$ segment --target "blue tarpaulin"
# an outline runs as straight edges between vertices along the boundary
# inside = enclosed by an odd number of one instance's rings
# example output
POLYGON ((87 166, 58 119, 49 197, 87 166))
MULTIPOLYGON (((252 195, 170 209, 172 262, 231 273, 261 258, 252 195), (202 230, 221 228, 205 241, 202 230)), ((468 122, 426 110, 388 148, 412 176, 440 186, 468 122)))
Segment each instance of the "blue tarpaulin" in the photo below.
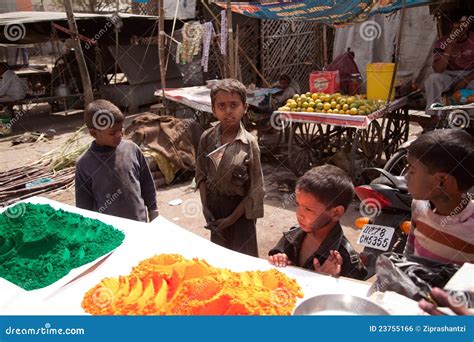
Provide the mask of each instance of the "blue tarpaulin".
MULTIPOLYGON (((370 0, 274 0, 267 1, 239 2, 231 2, 232 11, 248 16, 261 19, 280 20, 309 20, 317 22, 332 24, 339 24, 362 21, 375 14, 392 12, 405 6, 410 7, 429 4, 434 1, 426 0, 405 0, 405 5, 403 0, 380 1, 370 0)), ((226 9, 226 4, 223 0, 215 3, 226 9)))
MULTIPOLYGON (((238 13, 251 17, 260 19, 279 20, 308 20, 316 22, 331 24, 341 24, 364 21, 371 16, 380 13, 389 13, 400 9, 404 6, 411 7, 429 4, 435 2, 431 0, 367 0, 260 0, 262 1, 241 2, 231 2, 232 11, 238 13)), ((216 4, 224 8, 227 7, 225 1, 215 1, 216 4)), ((141 3, 146 3, 150 0, 132 0, 132 2, 141 3)))

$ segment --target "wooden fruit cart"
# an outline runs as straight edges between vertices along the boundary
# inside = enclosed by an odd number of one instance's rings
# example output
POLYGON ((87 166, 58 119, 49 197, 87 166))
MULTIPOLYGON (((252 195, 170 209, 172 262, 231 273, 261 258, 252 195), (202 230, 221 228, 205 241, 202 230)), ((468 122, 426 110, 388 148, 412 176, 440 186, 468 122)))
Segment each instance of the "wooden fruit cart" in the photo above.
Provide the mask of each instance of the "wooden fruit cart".
POLYGON ((360 180, 360 173, 365 167, 380 166, 383 159, 387 160, 397 149, 400 145, 408 140, 409 128, 408 101, 411 94, 396 100, 368 115, 352 115, 300 112, 285 112, 277 111, 272 114, 271 124, 278 132, 278 137, 268 149, 275 150, 277 145, 286 147, 288 152, 288 166, 298 177, 312 167, 323 164, 336 154, 341 151, 347 155, 349 163, 348 167, 351 177, 356 184, 360 180))

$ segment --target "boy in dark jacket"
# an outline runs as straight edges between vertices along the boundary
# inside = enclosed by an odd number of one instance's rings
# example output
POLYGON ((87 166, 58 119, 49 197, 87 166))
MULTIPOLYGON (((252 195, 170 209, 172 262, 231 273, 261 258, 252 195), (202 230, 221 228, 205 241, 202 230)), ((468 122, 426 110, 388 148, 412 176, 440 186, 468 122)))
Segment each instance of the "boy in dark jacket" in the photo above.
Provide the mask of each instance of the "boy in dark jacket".
POLYGON ((358 279, 365 279, 366 272, 361 263, 358 255, 354 250, 344 235, 339 222, 353 198, 354 192, 352 182, 343 170, 331 165, 325 165, 308 170, 297 182, 295 191, 297 207, 296 213, 298 224, 285 233, 275 248, 269 251, 268 259, 271 264, 281 267, 293 265, 325 274, 335 276, 343 276, 358 279))

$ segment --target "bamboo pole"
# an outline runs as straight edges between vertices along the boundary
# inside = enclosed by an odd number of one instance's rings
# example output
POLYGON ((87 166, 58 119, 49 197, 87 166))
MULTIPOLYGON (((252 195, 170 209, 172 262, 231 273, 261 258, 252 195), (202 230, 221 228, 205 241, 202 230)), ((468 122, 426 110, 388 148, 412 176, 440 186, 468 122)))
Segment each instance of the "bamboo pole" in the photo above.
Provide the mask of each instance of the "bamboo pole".
POLYGON ((326 24, 323 24, 323 66, 326 66, 328 62, 327 45, 327 28, 326 24))
MULTIPOLYGON (((180 2, 181 1, 176 1, 175 14, 174 12, 173 24, 171 34, 170 41, 168 49, 170 49, 167 51, 171 51, 171 44, 173 43, 174 37, 175 28, 177 19, 180 2)), ((167 70, 169 59, 170 53, 167 54, 167 55, 165 67, 165 70, 167 70)), ((178 53, 179 52, 177 48, 176 53, 178 53)))
POLYGON ((69 27, 72 33, 72 40, 74 45, 75 53, 76 58, 81 76, 82 83, 84 92, 84 101, 86 105, 93 101, 93 95, 89 72, 88 71, 80 42, 78 38, 78 31, 76 22, 74 17, 72 5, 71 0, 64 0, 64 4, 67 15, 69 27))
POLYGON ((397 40, 397 44, 394 56, 394 69, 393 74, 391 80, 387 102, 387 106, 391 101, 392 93, 394 92, 395 88, 396 73, 397 73, 400 60, 401 42, 403 31, 404 22, 405 18, 406 0, 403 0, 402 5, 400 21, 397 40))
POLYGON ((165 93, 166 83, 165 72, 163 63, 165 58, 164 53, 164 47, 165 43, 164 38, 165 38, 164 25, 164 11, 163 0, 158 0, 159 27, 158 32, 159 30, 158 45, 159 55, 160 77, 160 84, 162 91, 163 98, 165 101, 166 97, 165 93))
POLYGON ((244 58, 246 59, 251 67, 257 74, 260 77, 264 84, 267 88, 271 88, 271 84, 267 81, 255 65, 248 56, 243 50, 240 46, 238 46, 239 50, 243 53, 244 58))
POLYGON ((231 78, 236 78, 235 69, 234 47, 233 28, 232 18, 231 1, 227 0, 227 16, 228 48, 228 59, 229 77, 231 78))
MULTIPOLYGON (((118 61, 119 57, 119 51, 118 53, 119 47, 119 40, 118 42, 119 36, 119 31, 116 26, 115 29, 115 54, 114 73, 114 83, 117 84, 118 61)), ((119 14, 119 0, 116 0, 116 15, 118 18, 119 14)))
MULTIPOLYGON (((239 59, 239 50, 240 49, 236 48, 234 50, 234 62, 235 78, 239 80, 240 81, 242 81, 239 59)), ((236 29, 236 33, 235 44, 238 48, 239 44, 239 26, 237 25, 236 29)))
MULTIPOLYGON (((386 109, 388 108, 392 98, 392 94, 395 90, 395 81, 400 59, 401 43, 402 36, 403 32, 403 27, 405 18, 406 0, 403 0, 401 12, 400 23, 398 31, 397 44, 396 49, 394 55, 394 69, 387 98, 386 105, 386 109)), ((381 127, 383 128, 388 120, 386 115, 384 115, 382 121, 381 127)), ((380 155, 378 161, 376 162, 380 161, 381 155, 380 155)))

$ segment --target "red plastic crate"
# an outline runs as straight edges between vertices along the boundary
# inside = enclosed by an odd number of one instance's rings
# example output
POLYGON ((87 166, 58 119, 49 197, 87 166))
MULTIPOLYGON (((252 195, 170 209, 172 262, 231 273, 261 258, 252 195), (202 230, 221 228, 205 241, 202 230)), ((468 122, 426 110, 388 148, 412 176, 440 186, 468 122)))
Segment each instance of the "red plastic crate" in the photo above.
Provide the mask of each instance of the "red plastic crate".
POLYGON ((311 73, 309 79, 309 83, 310 91, 314 93, 317 92, 321 92, 329 94, 335 93, 340 90, 340 84, 339 71, 316 71, 311 73))

